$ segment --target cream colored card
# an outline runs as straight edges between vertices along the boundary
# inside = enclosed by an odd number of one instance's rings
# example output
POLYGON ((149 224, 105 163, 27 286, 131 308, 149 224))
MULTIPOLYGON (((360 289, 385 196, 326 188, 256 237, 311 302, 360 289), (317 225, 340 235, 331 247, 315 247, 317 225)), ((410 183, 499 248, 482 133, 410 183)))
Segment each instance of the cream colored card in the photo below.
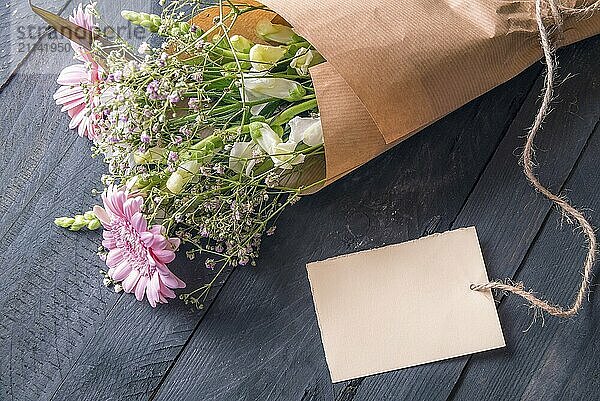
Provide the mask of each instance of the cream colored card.
POLYGON ((469 288, 472 283, 482 283, 488 280, 475 228, 471 227, 430 236, 404 243, 342 256, 310 264, 307 268, 326 357, 332 380, 336 382, 506 346, 504 340, 494 301, 490 291, 478 292, 469 288))

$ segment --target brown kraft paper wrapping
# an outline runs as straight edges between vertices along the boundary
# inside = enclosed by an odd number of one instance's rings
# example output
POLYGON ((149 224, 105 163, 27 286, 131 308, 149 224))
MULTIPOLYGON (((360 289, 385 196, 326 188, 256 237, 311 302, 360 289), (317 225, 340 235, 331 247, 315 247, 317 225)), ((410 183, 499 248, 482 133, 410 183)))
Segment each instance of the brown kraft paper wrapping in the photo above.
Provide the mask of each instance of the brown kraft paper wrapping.
MULTIPOLYGON (((375 1, 347 0, 343 2, 328 0, 262 0, 261 2, 279 14, 317 49, 328 61, 311 69, 324 132, 327 184, 355 169, 409 136, 518 74, 541 58, 542 54, 536 22, 534 1, 486 0, 379 0, 375 1)), ((564 46, 600 33, 600 12, 576 16, 564 14, 563 34, 555 39, 556 46, 564 46)), ((577 8, 592 4, 591 0, 566 0, 558 3, 565 7, 577 8)), ((256 14, 248 24, 240 23, 239 32, 255 38, 251 30, 256 14)), ((261 11, 266 16, 274 15, 261 11)), ((204 21, 213 21, 207 16, 204 21)))

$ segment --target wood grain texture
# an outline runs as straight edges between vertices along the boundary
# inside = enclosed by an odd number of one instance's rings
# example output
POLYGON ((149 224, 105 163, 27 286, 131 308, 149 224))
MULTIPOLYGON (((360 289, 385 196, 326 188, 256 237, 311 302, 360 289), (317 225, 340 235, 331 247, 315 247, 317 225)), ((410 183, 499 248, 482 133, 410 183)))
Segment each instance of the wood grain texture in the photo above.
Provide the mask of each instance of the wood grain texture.
MULTIPOLYGON (((34 52, 33 45, 42 39, 43 32, 46 26, 39 18, 31 12, 28 2, 23 0, 5 0, 0 8, 0 37, 4 39, 0 43, 0 88, 3 87, 26 57, 34 52)), ((52 0, 37 0, 33 2, 39 6, 55 13, 61 13, 66 7, 71 0, 50 1, 52 0)))
MULTIPOLYGON (((536 110, 542 83, 540 78, 495 154, 452 227, 476 226, 490 278, 509 278, 513 277, 530 248, 551 207, 550 203, 534 192, 524 176, 518 163, 519 152, 524 142, 524 134, 531 123, 536 110)), ((555 190, 560 190, 567 179, 593 130, 600 114, 600 87, 598 83, 600 76, 592 61, 600 55, 600 38, 594 38, 559 52, 559 60, 570 60, 562 64, 561 75, 578 74, 558 87, 560 101, 554 105, 554 111, 547 119, 545 128, 536 142, 537 158, 541 180, 555 190)), ((423 400, 446 400, 457 381, 468 357, 415 368, 414 372, 409 369, 369 378, 358 389, 356 400, 393 400, 400 399, 423 400)), ((531 319, 526 310, 511 310, 511 315, 501 315, 501 322, 505 332, 526 330, 528 324, 514 326, 520 318, 531 319)), ((497 355, 504 355, 503 362, 509 359, 505 353, 514 345, 507 334, 508 347, 504 350, 487 352, 477 356, 478 360, 486 360, 497 355)), ((503 380, 481 369, 480 380, 487 380, 511 388, 515 385, 508 379, 503 380)), ((525 282, 537 289, 538 285, 551 272, 539 267, 536 271, 537 276, 525 282)), ((495 397, 479 398, 476 393, 462 399, 499 399, 495 397)), ((561 243, 551 241, 546 244, 551 247, 556 247, 561 243)), ((579 272, 570 271, 576 278, 580 278, 579 272)), ((512 299, 519 304, 524 304, 520 299, 512 299)), ((575 191, 581 191, 580 187, 571 187, 575 191)), ((573 252, 568 259, 573 261, 573 252)), ((580 262, 573 262, 578 268, 580 262)))
MULTIPOLYGON (((534 400, 597 400, 600 387, 598 352, 600 348, 599 325, 600 300, 595 293, 577 317, 564 321, 547 318, 543 323, 539 318, 532 322, 533 315, 520 300, 514 297, 505 297, 499 307, 500 318, 504 322, 505 334, 509 347, 501 352, 472 356, 451 399, 511 399, 534 400)), ((566 304, 571 301, 581 278, 579 270, 584 258, 581 235, 574 235, 572 228, 568 225, 559 226, 560 215, 554 210, 548 217, 534 244, 515 278, 531 285, 539 293, 559 303, 566 304)), ((600 131, 597 127, 575 171, 564 187, 570 188, 569 197, 576 205, 589 207, 587 214, 597 227, 600 222, 600 199, 597 193, 600 183, 600 177, 596 174, 598 153, 600 149, 600 131)))
POLYGON ((55 216, 81 210, 81 206, 93 203, 90 191, 97 179, 98 167, 88 158, 89 144, 75 139, 67 127, 68 121, 57 109, 51 106, 54 83, 45 76, 31 73, 25 69, 14 78, 15 86, 27 85, 30 89, 17 99, 11 89, 0 93, 2 115, 22 115, 2 130, 2 140, 10 151, 2 152, 7 164, 2 170, 0 181, 5 185, 0 201, 0 279, 3 284, 0 294, 0 399, 28 400, 47 397, 55 381, 66 372, 69 361, 75 358, 78 350, 95 321, 104 316, 115 297, 99 287, 98 269, 102 264, 95 255, 97 248, 97 235, 82 234, 76 235, 54 227, 52 221, 55 216))
POLYGON ((415 238, 427 233, 446 230, 452 223, 531 87, 539 71, 539 66, 528 71, 517 79, 474 102, 400 145, 348 177, 313 196, 305 198, 281 217, 278 232, 265 243, 258 270, 240 269, 235 271, 160 389, 155 400, 209 400, 308 400, 349 399, 361 388, 360 381, 332 386, 324 358, 305 269, 306 262, 415 238))
MULTIPOLYGON (((56 72, 73 62, 71 52, 45 52, 33 51, 0 93, 0 113, 3 117, 0 133, 0 180, 3 184, 0 205, 0 276, 3 285, 0 294, 0 400, 15 400, 49 399, 80 353, 89 336, 95 332, 119 296, 102 287, 98 269, 104 265, 96 255, 99 238, 97 233, 72 233, 54 226, 53 217, 81 212, 98 201, 91 196, 91 189, 99 185, 99 177, 103 170, 101 163, 90 158, 89 142, 68 129, 68 119, 53 102, 52 95, 57 88, 56 72)), ((109 21, 115 21, 119 9, 106 13, 109 21)), ((54 39, 43 38, 40 43, 50 43, 54 39)))
MULTIPOLYGON (((598 399, 600 362, 597 355, 600 349, 599 324, 600 300, 597 295, 597 280, 592 295, 582 311, 577 317, 564 321, 548 318, 532 322, 533 316, 520 299, 511 296, 505 297, 498 308, 509 346, 506 350, 489 355, 475 355, 470 359, 452 399, 502 399, 545 400, 598 399), (495 377, 500 380, 488 380, 495 377)), ((548 124, 555 130, 544 133, 550 135, 575 135, 579 132, 593 132, 577 165, 564 186, 565 192, 574 205, 584 209, 595 227, 600 225, 600 199, 598 192, 600 177, 597 172, 600 152, 600 73, 593 63, 600 55, 600 40, 596 39, 588 43, 587 53, 577 55, 579 60, 563 69, 578 68, 578 76, 560 88, 563 104, 556 107, 555 120, 563 116, 563 121, 548 124), (575 84, 579 80, 580 90, 570 90, 575 84)), ((524 281, 539 294, 561 304, 567 305, 572 301, 581 279, 580 271, 585 253, 582 236, 562 219, 558 212, 552 210, 514 279, 524 281)), ((558 164, 563 152, 556 152, 552 147, 540 169, 546 170, 546 180, 552 175, 550 166, 558 164)))

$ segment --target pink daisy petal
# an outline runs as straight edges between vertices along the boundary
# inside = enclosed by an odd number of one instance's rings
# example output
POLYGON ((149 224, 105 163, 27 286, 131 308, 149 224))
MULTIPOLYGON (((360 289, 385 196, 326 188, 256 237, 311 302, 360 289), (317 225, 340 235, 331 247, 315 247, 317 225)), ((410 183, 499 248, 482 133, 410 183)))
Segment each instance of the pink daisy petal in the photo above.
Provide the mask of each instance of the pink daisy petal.
POLYGON ((74 9, 73 15, 69 17, 70 21, 86 29, 90 30, 94 28, 94 22, 93 15, 87 12, 87 11, 82 4, 78 4, 80 5, 74 9))
POLYGON ((156 304, 159 299, 159 286, 158 273, 155 272, 152 277, 147 287, 147 291, 146 292, 148 300, 152 307, 156 307, 156 304))
POLYGON ((93 141, 96 140, 97 137, 94 124, 92 120, 93 119, 88 119, 87 125, 86 128, 86 132, 85 136, 91 140, 93 141))
MULTIPOLYGON (((158 263, 156 266, 156 270, 158 271, 161 276, 161 280, 165 280, 166 278, 171 276, 173 273, 169 270, 167 266, 161 263, 158 263)), ((172 288, 175 288, 171 286, 169 286, 172 288)))
POLYGON ((115 247, 116 247, 116 243, 114 240, 110 239, 106 239, 102 241, 102 246, 107 249, 111 249, 115 247))
POLYGON ((160 294, 164 296, 166 298, 175 298, 175 292, 164 284, 164 282, 160 282, 160 294))
POLYGON ((150 229, 151 232, 157 235, 163 235, 165 232, 165 228, 161 225, 153 225, 150 229))
POLYGON ((168 246, 169 242, 168 242, 167 238, 162 235, 158 235, 154 234, 153 233, 154 241, 152 248, 157 249, 164 249, 169 248, 168 246))
POLYGON ((57 90, 53 96, 53 100, 58 100, 70 95, 77 94, 83 96, 83 92, 82 88, 78 85, 76 86, 62 86, 57 90))
POLYGON ((112 277, 114 281, 121 281, 125 279, 129 274, 132 270, 132 265, 131 267, 127 260, 123 260, 120 264, 115 267, 115 270, 112 277))
POLYGON ((172 250, 164 249, 162 250, 153 251, 153 254, 156 260, 157 260, 163 264, 166 264, 172 262, 175 258, 175 254, 172 250))
POLYGON ((131 221, 133 225, 139 232, 143 232, 147 230, 147 225, 146 221, 144 217, 140 212, 136 213, 132 216, 131 221))
POLYGON ((56 100, 56 104, 58 105, 62 105, 70 103, 74 101, 76 101, 85 100, 85 96, 83 92, 79 91, 81 92, 77 92, 61 96, 57 99, 56 100))
POLYGON ((140 237, 144 244, 147 248, 151 248, 153 246, 155 235, 151 233, 146 231, 141 233, 140 232, 140 237))
POLYGON ((102 207, 98 206, 93 206, 93 211, 96 216, 104 226, 106 226, 110 225, 111 220, 109 215, 108 214, 102 207))
POLYGON ((136 298, 138 301, 142 301, 143 299, 146 288, 147 287, 148 277, 144 276, 140 276, 135 288, 135 294, 136 298))
POLYGON ((82 104, 85 104, 85 97, 83 96, 70 96, 68 97, 63 97, 56 101, 56 104, 59 105, 63 106, 63 110, 60 111, 62 112, 67 111, 64 109, 65 105, 69 109, 82 104))
POLYGON ((85 110, 85 105, 80 105, 68 110, 67 114, 72 118, 73 118, 81 113, 85 110))
POLYGON ((113 193, 113 206, 115 211, 123 217, 125 217, 124 214, 124 204, 128 197, 126 192, 122 191, 117 191, 113 193))
POLYGON ((122 218, 122 210, 121 212, 116 204, 115 206, 115 200, 113 196, 109 194, 103 199, 105 207, 108 213, 116 218, 122 218))
MULTIPOLYGON (((79 7, 75 8, 72 15, 69 18, 69 20, 79 26, 91 31, 95 28, 95 24, 93 14, 87 10, 87 6, 85 9, 80 3, 79 7)), ((90 57, 89 52, 81 46, 71 41, 72 48, 73 48, 76 54, 78 59, 92 61, 87 59, 90 57)))
POLYGON ((70 87, 74 86, 78 86, 83 83, 87 83, 88 79, 87 74, 83 75, 82 73, 70 72, 63 72, 58 76, 57 83, 61 85, 70 87))
POLYGON ((85 116, 84 112, 80 112, 79 114, 75 115, 69 124, 69 128, 72 129, 74 129, 78 127, 85 117, 85 116))
POLYGON ((184 282, 172 273, 161 277, 162 282, 167 286, 170 288, 175 289, 185 288, 186 286, 185 282, 184 282))
POLYGON ((85 103, 85 99, 83 98, 81 98, 79 99, 65 103, 61 109, 61 112, 65 112, 81 105, 85 103))
POLYGON ((87 121, 82 121, 84 122, 80 123, 78 127, 77 126, 78 135, 81 137, 87 137, 87 121))
POLYGON ((61 85, 70 86, 75 86, 85 82, 89 82, 89 72, 87 68, 84 64, 76 64, 64 68, 59 75, 57 79, 57 83, 61 85))
POLYGON ((123 260, 123 254, 122 250, 118 248, 115 248, 110 250, 106 258, 106 263, 109 268, 116 268, 123 260))
POLYGON ((140 276, 140 272, 136 270, 132 270, 131 272, 123 282, 122 284, 125 292, 130 293, 132 292, 136 285, 140 276))
POLYGON ((123 208, 124 209, 124 213, 127 218, 131 218, 136 213, 140 212, 142 204, 143 204, 143 198, 139 197, 135 197, 137 198, 131 198, 126 201, 123 208))

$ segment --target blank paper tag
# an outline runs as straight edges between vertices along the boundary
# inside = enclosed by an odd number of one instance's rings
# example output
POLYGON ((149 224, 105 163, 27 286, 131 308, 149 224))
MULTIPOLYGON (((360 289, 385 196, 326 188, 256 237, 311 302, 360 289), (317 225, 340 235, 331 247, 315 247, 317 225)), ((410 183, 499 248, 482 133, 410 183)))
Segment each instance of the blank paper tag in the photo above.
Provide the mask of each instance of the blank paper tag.
POLYGON ((475 228, 471 227, 422 238, 414 241, 356 253, 309 264, 307 268, 327 361, 333 382, 345 380, 501 347, 505 344, 491 291, 473 291, 468 287, 473 283, 484 283, 488 280, 475 228))

